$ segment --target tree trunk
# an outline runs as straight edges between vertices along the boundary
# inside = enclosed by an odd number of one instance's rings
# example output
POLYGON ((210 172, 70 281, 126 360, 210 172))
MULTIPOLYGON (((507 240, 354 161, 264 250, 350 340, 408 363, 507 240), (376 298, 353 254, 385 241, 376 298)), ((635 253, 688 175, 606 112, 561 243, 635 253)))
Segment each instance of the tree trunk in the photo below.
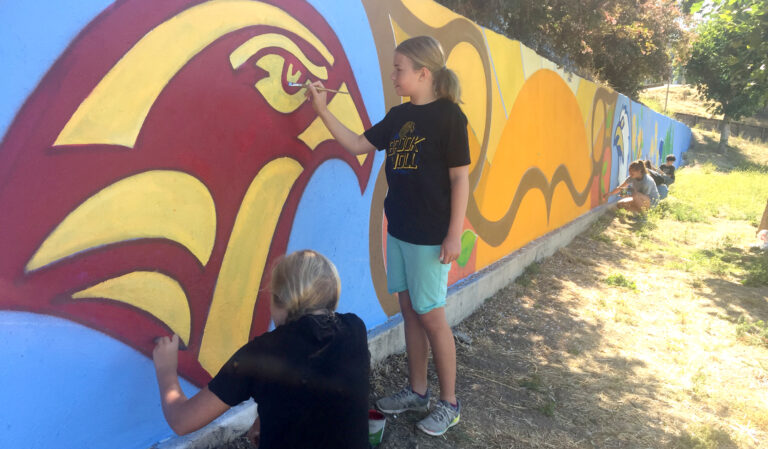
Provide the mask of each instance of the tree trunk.
POLYGON ((719 145, 718 151, 722 153, 727 153, 728 146, 728 142, 730 135, 730 124, 728 116, 725 114, 721 123, 720 132, 721 133, 719 145))

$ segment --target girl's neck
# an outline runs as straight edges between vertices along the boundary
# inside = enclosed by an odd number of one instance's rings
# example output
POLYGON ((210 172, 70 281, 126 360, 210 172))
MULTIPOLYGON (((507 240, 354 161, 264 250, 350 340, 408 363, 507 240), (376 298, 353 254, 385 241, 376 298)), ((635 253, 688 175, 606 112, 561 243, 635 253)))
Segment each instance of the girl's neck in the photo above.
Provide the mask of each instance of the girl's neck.
POLYGON ((423 105, 434 102, 438 99, 434 92, 425 92, 423 93, 416 93, 410 96, 410 102, 415 105, 423 105))

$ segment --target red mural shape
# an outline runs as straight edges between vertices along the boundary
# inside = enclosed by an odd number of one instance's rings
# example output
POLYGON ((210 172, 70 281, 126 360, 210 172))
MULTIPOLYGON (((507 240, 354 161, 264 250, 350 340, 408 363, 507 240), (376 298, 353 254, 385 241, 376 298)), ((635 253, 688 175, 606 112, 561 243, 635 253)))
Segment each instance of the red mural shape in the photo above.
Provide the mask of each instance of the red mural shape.
MULTIPOLYGON (((330 65, 313 46, 288 30, 259 24, 224 34, 194 56, 167 84, 150 109, 133 148, 105 144, 55 146, 54 142, 77 108, 116 63, 148 32, 175 15, 201 2, 178 0, 127 0, 109 7, 84 29, 46 75, 19 112, 0 146, 0 309, 28 311, 62 317, 102 331, 151 357, 153 336, 168 334, 169 329, 153 315, 125 304, 104 299, 72 300, 71 294, 109 279, 137 270, 160 272, 178 281, 185 292, 191 312, 191 332, 189 350, 180 354, 179 373, 199 386, 211 379, 197 359, 209 308, 232 228, 246 190, 263 165, 286 155, 299 162, 304 169, 287 197, 270 246, 267 269, 276 257, 284 253, 299 200, 314 170, 331 157, 346 161, 355 172, 362 192, 367 184, 373 157, 361 164, 334 141, 325 141, 312 151, 298 136, 317 118, 308 102, 289 114, 275 111, 253 84, 267 74, 253 63, 260 53, 235 70, 228 57, 242 43, 265 32, 286 35, 314 64, 327 67, 326 86, 335 90, 346 84, 365 128, 371 126, 349 63, 333 30, 313 8, 304 1, 280 1, 278 7, 293 16, 321 40, 335 59, 330 65), (180 244, 161 238, 131 240, 90 249, 28 273, 24 268, 46 238, 67 215, 95 193, 123 178, 151 170, 172 170, 189 174, 203 183, 211 193, 216 209, 215 240, 210 258, 204 265, 180 244)), ((266 269, 254 312, 251 336, 265 332, 269 324, 269 295, 264 288, 270 275, 266 269)), ((285 53, 281 54, 297 66, 302 63, 285 53)), ((263 50, 280 54, 280 48, 263 50)), ((283 87, 290 92, 285 78, 283 87)))

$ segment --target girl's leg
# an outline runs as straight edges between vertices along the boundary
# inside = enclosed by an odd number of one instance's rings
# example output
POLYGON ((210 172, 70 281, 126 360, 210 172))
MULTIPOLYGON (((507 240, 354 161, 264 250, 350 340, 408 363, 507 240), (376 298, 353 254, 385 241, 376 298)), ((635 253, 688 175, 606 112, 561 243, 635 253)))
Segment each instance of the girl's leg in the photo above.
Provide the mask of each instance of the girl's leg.
POLYGON ((421 325, 425 331, 431 348, 440 386, 440 399, 448 402, 452 404, 456 404, 455 386, 456 378, 456 352, 454 338, 446 317, 444 307, 439 307, 428 312, 422 315, 418 315, 421 325))
POLYGON ((409 380, 412 390, 420 395, 424 395, 427 390, 427 366, 429 346, 429 342, 425 330, 412 306, 409 291, 405 290, 398 293, 398 298, 404 322, 404 326, 409 374, 409 380))
POLYGON ((633 199, 631 198, 623 198, 619 200, 618 199, 617 206, 619 209, 623 209, 630 210, 632 206, 633 199))
POLYGON ((641 193, 637 192, 633 194, 632 199, 633 203, 633 207, 636 212, 641 212, 645 211, 649 209, 651 205, 650 197, 641 193))

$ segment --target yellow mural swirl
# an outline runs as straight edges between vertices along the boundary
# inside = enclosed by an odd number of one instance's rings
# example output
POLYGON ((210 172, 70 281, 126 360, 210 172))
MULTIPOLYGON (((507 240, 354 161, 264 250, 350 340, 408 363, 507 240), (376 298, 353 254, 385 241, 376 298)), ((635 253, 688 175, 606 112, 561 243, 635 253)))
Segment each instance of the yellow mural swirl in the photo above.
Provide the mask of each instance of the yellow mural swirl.
POLYGON ((28 273, 72 255, 106 245, 134 239, 149 238, 162 238, 174 241, 184 246, 205 266, 210 256, 215 239, 216 225, 215 205, 208 189, 196 178, 185 173, 167 170, 154 170, 134 175, 116 182, 90 197, 67 216, 45 240, 25 267, 28 273))
POLYGON ((112 144, 132 148, 151 107, 168 81, 198 53, 204 48, 223 35, 252 25, 266 25, 290 30, 316 48, 327 61, 334 61, 331 53, 320 40, 301 23, 284 11, 275 6, 256 1, 242 0, 212 0, 190 8, 153 29, 134 45, 103 78, 79 107, 60 133, 54 145, 101 144, 112 144))
POLYGON ((163 274, 155 272, 137 271, 116 278, 110 279, 71 295, 73 299, 98 298, 105 298, 125 303, 150 313, 165 324, 182 339, 185 344, 189 343, 191 324, 190 311, 186 295, 177 281, 163 274))

